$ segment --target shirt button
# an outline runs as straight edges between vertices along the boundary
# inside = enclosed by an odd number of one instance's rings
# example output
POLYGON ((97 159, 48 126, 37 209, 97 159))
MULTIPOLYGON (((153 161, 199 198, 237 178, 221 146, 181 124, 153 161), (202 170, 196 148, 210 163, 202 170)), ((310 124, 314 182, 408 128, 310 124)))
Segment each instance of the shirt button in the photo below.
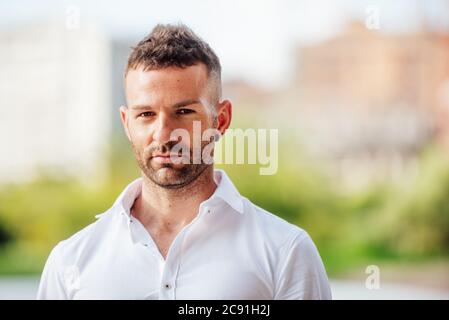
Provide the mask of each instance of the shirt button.
POLYGON ((164 287, 167 289, 171 289, 171 285, 167 283, 167 285, 166 283, 164 287))

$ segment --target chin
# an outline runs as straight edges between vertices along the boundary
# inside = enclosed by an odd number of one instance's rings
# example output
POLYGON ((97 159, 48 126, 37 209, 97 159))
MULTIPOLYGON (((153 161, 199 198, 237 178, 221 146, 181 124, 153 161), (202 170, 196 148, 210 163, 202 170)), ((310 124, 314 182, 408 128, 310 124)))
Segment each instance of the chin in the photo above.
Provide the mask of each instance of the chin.
POLYGON ((163 165, 156 168, 154 170, 154 175, 153 175, 156 179, 162 183, 171 183, 169 182, 177 183, 175 182, 179 180, 180 175, 182 175, 181 167, 177 168, 172 165, 163 165))

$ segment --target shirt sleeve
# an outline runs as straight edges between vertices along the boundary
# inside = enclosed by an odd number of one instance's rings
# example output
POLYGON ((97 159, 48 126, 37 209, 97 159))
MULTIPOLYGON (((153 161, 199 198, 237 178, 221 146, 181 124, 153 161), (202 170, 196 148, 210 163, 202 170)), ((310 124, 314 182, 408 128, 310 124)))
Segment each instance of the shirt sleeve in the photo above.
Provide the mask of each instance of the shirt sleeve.
POLYGON ((281 248, 281 257, 280 268, 276 276, 277 282, 274 298, 276 300, 331 300, 331 291, 325 269, 320 256, 316 247, 309 235, 304 231, 295 236, 281 248))
POLYGON ((58 244, 51 252, 46 262, 41 278, 37 295, 37 300, 60 300, 67 299, 66 291, 65 291, 63 278, 61 272, 61 266, 59 262, 59 256, 60 244, 58 244))

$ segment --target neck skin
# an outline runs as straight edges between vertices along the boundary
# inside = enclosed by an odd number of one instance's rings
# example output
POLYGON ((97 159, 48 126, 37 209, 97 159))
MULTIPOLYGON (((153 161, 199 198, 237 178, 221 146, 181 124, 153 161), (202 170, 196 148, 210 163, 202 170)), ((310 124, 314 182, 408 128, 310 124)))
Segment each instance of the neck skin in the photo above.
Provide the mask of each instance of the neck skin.
POLYGON ((133 206, 132 215, 139 219, 142 224, 148 229, 156 229, 162 231, 171 232, 179 230, 193 220, 198 213, 200 204, 211 196, 217 187, 214 178, 213 166, 208 166, 197 179, 186 186, 176 189, 166 189, 155 184, 143 175, 142 192, 135 201, 133 206))

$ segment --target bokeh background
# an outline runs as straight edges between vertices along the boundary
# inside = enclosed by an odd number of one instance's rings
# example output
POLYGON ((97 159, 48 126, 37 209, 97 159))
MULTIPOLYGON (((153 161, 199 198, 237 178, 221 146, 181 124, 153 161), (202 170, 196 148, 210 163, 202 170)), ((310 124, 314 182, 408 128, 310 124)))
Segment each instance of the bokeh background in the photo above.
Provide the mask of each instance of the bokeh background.
POLYGON ((224 96, 232 100, 234 107, 234 128, 266 128, 279 130, 279 168, 276 175, 259 176, 259 165, 222 165, 242 193, 258 205, 308 230, 318 247, 331 280, 335 298, 375 299, 380 298, 449 298, 449 1, 378 0, 364 1, 334 0, 196 1, 48 1, 0 0, 0 298, 33 298, 45 260, 54 245, 95 220, 95 215, 109 208, 120 191, 140 174, 120 124, 118 107, 125 103, 122 84, 124 67, 131 47, 158 23, 184 22, 209 43, 221 59, 223 70, 224 96), (380 289, 366 287, 367 267, 373 265, 380 270, 380 289))

